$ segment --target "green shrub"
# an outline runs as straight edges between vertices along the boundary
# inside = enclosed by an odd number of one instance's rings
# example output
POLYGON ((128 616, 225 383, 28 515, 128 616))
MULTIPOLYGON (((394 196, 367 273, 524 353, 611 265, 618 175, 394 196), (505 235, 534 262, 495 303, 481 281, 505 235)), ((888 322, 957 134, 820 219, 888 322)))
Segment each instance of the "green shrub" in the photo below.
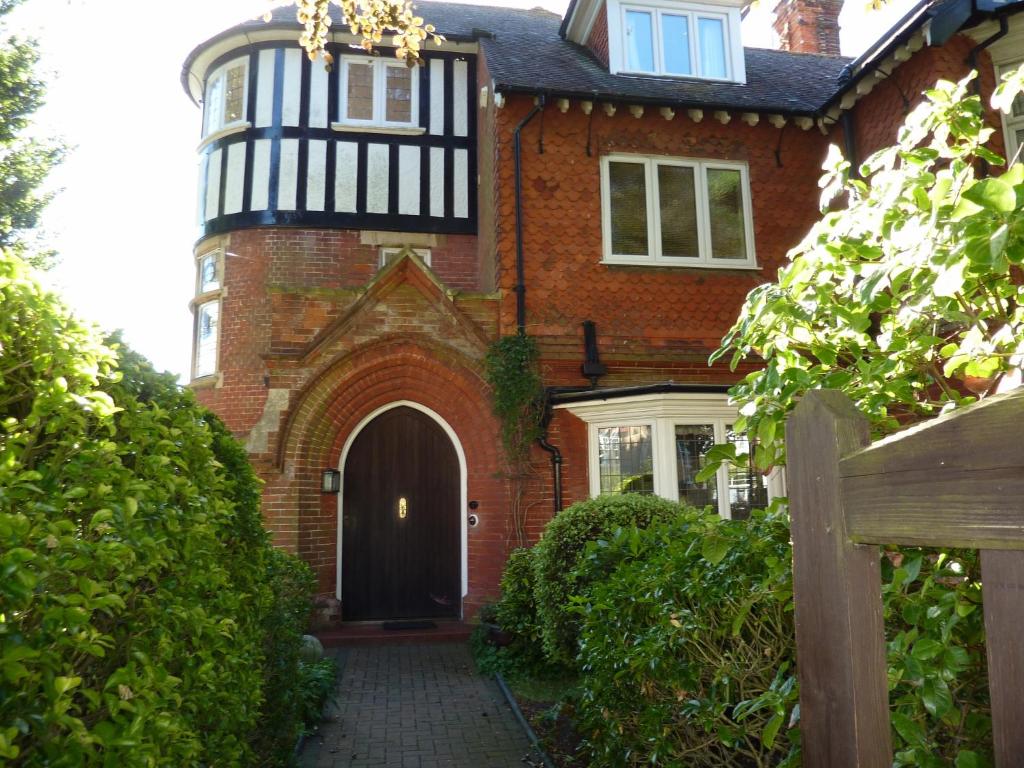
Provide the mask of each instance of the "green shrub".
POLYGON ((268 578, 273 594, 269 608, 263 616, 262 685, 265 701, 257 727, 252 737, 253 753, 259 756, 259 765, 283 765, 289 762, 296 742, 304 728, 306 706, 300 667, 302 639, 311 609, 311 599, 315 586, 315 576, 307 564, 295 557, 279 550, 270 550, 267 562, 268 578))
POLYGON ((495 618, 500 627, 520 640, 533 644, 539 643, 540 637, 540 629, 537 622, 537 612, 534 594, 535 586, 533 548, 517 548, 510 554, 501 578, 501 598, 495 607, 495 618))
POLYGON ((586 582, 576 571, 587 542, 611 536, 618 528, 634 526, 642 528, 657 520, 670 518, 679 512, 681 505, 654 496, 635 494, 603 496, 574 504, 564 510, 549 522, 539 543, 535 546, 533 557, 537 619, 545 653, 552 662, 569 665, 575 661, 579 618, 569 610, 570 596, 579 592, 586 582))
POLYGON ((333 695, 337 678, 337 666, 332 658, 323 658, 313 662, 303 662, 299 663, 297 680, 301 706, 301 722, 304 734, 312 733, 321 721, 324 707, 333 695))
POLYGON ((167 375, 157 374, 139 356, 103 343, 96 331, 76 321, 53 295, 43 290, 21 261, 0 254, 0 519, 0 761, 13 766, 74 765, 259 765, 251 745, 272 702, 265 680, 267 620, 275 598, 273 555, 259 519, 259 484, 230 434, 167 375))
MULTIPOLYGON (((792 623, 792 575, 788 520, 783 513, 754 512, 750 521, 723 521, 712 514, 683 511, 675 520, 643 530, 624 529, 607 541, 591 544, 578 576, 592 586, 574 602, 582 621, 579 657, 582 693, 577 708, 577 725, 586 738, 595 766, 684 765, 798 765, 799 757, 798 719, 794 629, 792 623)), ((895 766, 982 766, 990 764, 990 721, 976 556, 951 558, 908 549, 882 558, 895 766)))

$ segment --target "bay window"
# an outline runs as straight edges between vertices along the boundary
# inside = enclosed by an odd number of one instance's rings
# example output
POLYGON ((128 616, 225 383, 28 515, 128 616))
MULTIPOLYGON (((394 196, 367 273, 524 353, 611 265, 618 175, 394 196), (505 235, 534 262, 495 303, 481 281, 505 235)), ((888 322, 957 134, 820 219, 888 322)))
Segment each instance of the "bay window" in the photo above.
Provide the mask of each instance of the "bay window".
POLYGON ((712 479, 698 481, 697 476, 706 464, 708 453, 715 444, 734 443, 739 455, 750 455, 748 439, 732 429, 737 414, 722 395, 651 395, 596 402, 583 402, 562 406, 589 423, 591 495, 629 493, 657 495, 701 508, 710 506, 725 518, 746 519, 752 509, 766 507, 768 498, 763 476, 746 465, 721 467, 712 479))
POLYGON ((248 82, 248 59, 243 57, 224 64, 212 73, 207 80, 204 102, 204 137, 222 130, 245 123, 248 82))
POLYGON ((196 295, 193 302, 194 320, 192 378, 197 379, 212 376, 218 372, 219 338, 219 330, 223 281, 223 253, 220 249, 201 254, 197 260, 196 295))
MULTIPOLYGON (((1021 149, 1024 145, 1024 94, 1018 94, 1013 102, 1010 114, 1002 114, 1007 158, 1008 162, 1012 162, 1015 157, 1017 162, 1024 162, 1024 153, 1021 149)), ((1000 77, 1018 68, 1024 64, 1024 60, 1012 62, 998 66, 998 73, 1000 77)))
POLYGON ((710 267, 755 267, 748 172, 745 164, 725 161, 627 155, 608 155, 601 159, 602 210, 605 262, 710 267))

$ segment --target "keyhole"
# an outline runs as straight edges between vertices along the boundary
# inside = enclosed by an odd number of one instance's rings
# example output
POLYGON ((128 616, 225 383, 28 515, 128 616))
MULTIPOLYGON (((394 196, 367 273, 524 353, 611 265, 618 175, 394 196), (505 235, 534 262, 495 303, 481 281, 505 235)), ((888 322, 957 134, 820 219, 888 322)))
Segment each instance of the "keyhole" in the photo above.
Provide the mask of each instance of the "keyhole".
POLYGON ((398 505, 398 513, 400 519, 405 519, 408 514, 408 507, 406 498, 400 497, 398 505))

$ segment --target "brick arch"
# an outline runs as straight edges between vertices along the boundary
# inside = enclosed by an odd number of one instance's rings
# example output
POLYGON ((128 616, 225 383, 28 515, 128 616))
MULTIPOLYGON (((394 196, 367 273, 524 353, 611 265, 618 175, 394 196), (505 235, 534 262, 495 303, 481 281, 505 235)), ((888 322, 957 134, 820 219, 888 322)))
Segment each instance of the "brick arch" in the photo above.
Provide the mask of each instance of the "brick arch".
POLYGON ((448 348, 404 340, 388 340, 361 347, 326 369, 299 394, 281 437, 282 478, 291 487, 289 512, 299 555, 315 568, 321 594, 334 594, 337 562, 337 497, 319 493, 320 474, 324 468, 338 468, 343 444, 365 416, 385 405, 404 399, 418 403, 439 414, 455 430, 467 458, 467 499, 479 501, 480 525, 469 532, 467 565, 469 590, 466 600, 469 610, 496 590, 510 532, 506 487, 499 476, 501 465, 499 426, 492 412, 487 386, 470 360, 448 348))

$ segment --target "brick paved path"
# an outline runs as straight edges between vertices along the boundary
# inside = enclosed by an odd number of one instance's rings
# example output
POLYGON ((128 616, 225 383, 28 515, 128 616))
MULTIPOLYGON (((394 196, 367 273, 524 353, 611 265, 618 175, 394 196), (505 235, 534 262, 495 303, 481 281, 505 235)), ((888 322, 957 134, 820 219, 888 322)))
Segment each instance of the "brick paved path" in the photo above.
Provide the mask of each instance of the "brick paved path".
POLYGON ((465 768, 521 768, 541 763, 495 682, 477 674, 465 643, 342 648, 333 652, 342 667, 336 704, 318 733, 308 738, 301 756, 302 768, 368 767, 427 768, 438 766, 465 768))

